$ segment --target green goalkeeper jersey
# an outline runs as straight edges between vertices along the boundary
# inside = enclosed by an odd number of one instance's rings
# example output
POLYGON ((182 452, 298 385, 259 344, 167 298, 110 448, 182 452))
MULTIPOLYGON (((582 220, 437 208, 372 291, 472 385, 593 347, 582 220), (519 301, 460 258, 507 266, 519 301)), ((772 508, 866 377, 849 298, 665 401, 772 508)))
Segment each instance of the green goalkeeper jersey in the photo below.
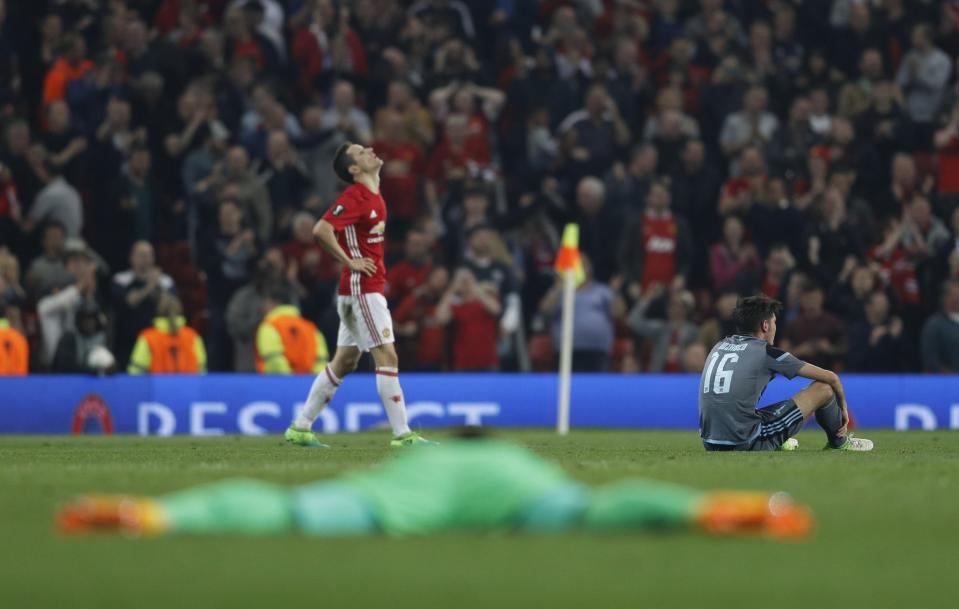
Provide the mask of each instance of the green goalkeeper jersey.
POLYGON ((407 450, 397 458, 374 468, 290 489, 267 482, 244 479, 229 479, 176 492, 160 498, 171 532, 268 534, 296 528, 313 535, 356 535, 380 532, 397 535, 429 534, 458 530, 489 531, 516 529, 527 531, 554 531, 582 527, 591 531, 682 527, 692 522, 702 491, 655 481, 626 480, 592 490, 566 476, 562 469, 522 447, 494 441, 472 440, 407 450))
POLYGON ((484 530, 509 528, 518 525, 524 510, 542 498, 579 484, 571 481, 559 467, 518 446, 495 441, 459 441, 435 447, 414 449, 375 469, 347 474, 342 480, 367 501, 381 529, 387 533, 403 535, 429 533, 447 530, 478 529, 484 530))

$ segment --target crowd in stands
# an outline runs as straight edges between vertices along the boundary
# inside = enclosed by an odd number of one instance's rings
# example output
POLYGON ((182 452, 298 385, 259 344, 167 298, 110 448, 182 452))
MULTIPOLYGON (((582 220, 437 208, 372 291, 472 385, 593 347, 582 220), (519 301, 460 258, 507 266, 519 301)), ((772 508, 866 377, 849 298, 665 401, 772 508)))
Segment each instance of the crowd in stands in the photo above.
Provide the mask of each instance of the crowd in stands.
POLYGON ((388 297, 402 366, 408 370, 555 370, 561 300, 553 263, 564 223, 578 222, 588 280, 575 293, 574 368, 589 371, 698 372, 712 343, 735 330, 730 317, 738 296, 762 292, 784 302, 777 342, 801 359, 848 372, 959 372, 959 7, 955 2, 924 0, 503 0, 0 0, 0 337, 4 370, 71 372, 96 370, 163 371, 157 345, 173 345, 187 371, 296 371, 261 354, 273 324, 302 319, 319 330, 298 356, 306 372, 322 365, 336 335, 335 293, 339 268, 312 237, 312 226, 342 188, 332 171, 332 155, 345 140, 372 146, 383 161, 381 188, 387 203, 388 297))

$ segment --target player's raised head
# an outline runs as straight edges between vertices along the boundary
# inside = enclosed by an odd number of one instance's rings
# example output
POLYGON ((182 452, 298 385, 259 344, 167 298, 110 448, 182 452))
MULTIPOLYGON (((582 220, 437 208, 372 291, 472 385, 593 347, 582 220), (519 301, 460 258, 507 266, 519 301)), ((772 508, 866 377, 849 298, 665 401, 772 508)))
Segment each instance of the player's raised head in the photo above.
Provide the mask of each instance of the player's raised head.
POLYGON ((359 144, 348 142, 340 146, 337 150, 333 160, 334 171, 340 179, 350 184, 354 183, 361 174, 376 175, 384 162, 376 155, 371 147, 365 147, 359 144))
POLYGON ((764 295, 760 294, 741 299, 733 313, 733 319, 739 333, 763 338, 772 343, 775 337, 776 327, 776 319, 782 310, 782 303, 764 295))
POLYGON ((354 181, 354 176, 350 169, 355 165, 355 161, 350 152, 351 147, 356 147, 351 142, 347 142, 339 146, 334 156, 333 163, 334 171, 339 178, 345 182, 352 184, 354 181))

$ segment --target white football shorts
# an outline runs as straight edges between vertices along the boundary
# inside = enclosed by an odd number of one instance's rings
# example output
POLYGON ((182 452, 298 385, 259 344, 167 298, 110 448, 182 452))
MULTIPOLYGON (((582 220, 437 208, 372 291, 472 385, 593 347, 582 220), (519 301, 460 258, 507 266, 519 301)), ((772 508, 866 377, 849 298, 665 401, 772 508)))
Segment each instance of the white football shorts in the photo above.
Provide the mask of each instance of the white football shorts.
POLYGON ((365 352, 371 349, 394 341, 392 320, 385 297, 379 293, 370 293, 357 296, 348 296, 338 295, 337 300, 337 309, 340 319, 337 342, 338 346, 354 346, 365 352))

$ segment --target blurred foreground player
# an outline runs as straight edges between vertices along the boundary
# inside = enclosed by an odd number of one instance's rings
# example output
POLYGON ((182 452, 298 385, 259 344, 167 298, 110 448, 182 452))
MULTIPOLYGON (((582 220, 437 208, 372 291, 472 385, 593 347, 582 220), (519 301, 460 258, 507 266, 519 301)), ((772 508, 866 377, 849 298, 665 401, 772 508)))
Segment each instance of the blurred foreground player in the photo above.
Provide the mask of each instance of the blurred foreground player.
POLYGON ((112 496, 84 496, 61 508, 56 519, 62 532, 73 533, 102 530, 147 536, 163 534, 277 534, 295 531, 318 536, 435 534, 454 531, 510 531, 537 532, 579 530, 594 532, 651 529, 698 529, 717 534, 754 533, 774 537, 804 537, 812 528, 812 514, 783 495, 752 492, 706 492, 656 481, 628 479, 592 489, 568 477, 559 467, 516 445, 496 441, 461 440, 428 450, 414 450, 372 469, 345 474, 339 478, 291 488, 249 479, 232 479, 192 488, 156 498, 112 496))
POLYGON ((753 451, 791 449, 798 445, 785 443, 800 431, 808 418, 813 416, 826 433, 827 439, 826 449, 858 451, 872 451, 873 441, 851 437, 848 432, 849 414, 842 383, 835 373, 805 362, 773 346, 777 329, 777 317, 782 309, 782 304, 762 294, 742 299, 732 314, 739 334, 721 339, 709 352, 699 386, 700 432, 707 451, 737 450, 753 451), (815 381, 790 399, 759 409, 757 405, 768 384, 777 373, 790 379, 799 376, 815 381))
POLYGON ((324 447, 312 430, 312 425, 322 410, 331 400, 345 376, 356 369, 362 352, 369 351, 374 359, 377 389, 393 432, 391 446, 398 447, 432 443, 409 429, 404 396, 398 378, 398 358, 395 350, 392 320, 384 294, 386 272, 383 258, 387 212, 385 202, 379 190, 382 162, 369 147, 346 143, 337 150, 333 161, 334 171, 340 179, 350 184, 314 227, 314 233, 324 248, 343 265, 337 304, 340 321, 336 352, 332 361, 315 379, 302 410, 284 434, 288 442, 303 446, 324 447))

